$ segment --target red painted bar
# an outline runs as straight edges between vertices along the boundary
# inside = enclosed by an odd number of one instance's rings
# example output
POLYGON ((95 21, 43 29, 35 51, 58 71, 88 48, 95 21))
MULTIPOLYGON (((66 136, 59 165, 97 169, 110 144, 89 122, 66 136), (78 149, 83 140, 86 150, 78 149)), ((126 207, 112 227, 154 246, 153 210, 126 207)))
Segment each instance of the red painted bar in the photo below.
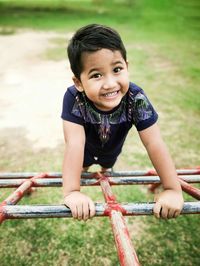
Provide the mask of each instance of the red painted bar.
MULTIPOLYGON (((194 187, 189 184, 188 185, 188 180, 184 178, 184 175, 182 178, 178 177, 183 191, 195 198, 195 199, 200 200, 200 190, 194 187)), ((160 184, 159 183, 156 183, 149 185, 149 191, 154 192, 156 188, 160 186, 160 184)))
POLYGON ((111 222, 112 228, 114 234, 115 242, 117 247, 118 255, 121 266, 136 266, 140 265, 137 255, 133 246, 131 242, 130 236, 123 216, 121 212, 117 210, 111 210, 110 215, 111 222))
MULTIPOLYGON (((0 204, 0 207, 7 205, 13 205, 17 203, 24 195, 32 186, 33 183, 35 179, 44 177, 47 175, 43 174, 41 174, 24 181, 17 189, 0 204)), ((0 214, 0 224, 2 223, 5 218, 5 215, 2 211, 0 214)))
POLYGON ((116 198, 112 191, 110 186, 109 183, 108 177, 106 177, 100 174, 99 177, 100 177, 99 181, 102 189, 105 200, 108 203, 117 203, 116 198))
POLYGON ((154 192, 156 189, 157 188, 162 184, 160 183, 153 183, 155 184, 151 184, 148 186, 148 190, 153 193, 154 193, 154 192))
POLYGON ((192 186, 183 180, 179 178, 180 183, 183 191, 187 193, 193 197, 198 200, 200 200, 200 189, 198 189, 192 186))
POLYGON ((100 183, 103 193, 105 200, 106 201, 108 206, 105 210, 105 214, 109 215, 111 222, 112 228, 114 235, 116 245, 119 259, 120 263, 121 266, 132 266, 130 265, 136 266, 140 265, 138 260, 137 255, 131 241, 128 230, 126 226, 125 221, 123 215, 121 214, 125 212, 125 210, 120 206, 122 205, 118 204, 115 196, 112 191, 111 186, 110 186, 108 177, 105 176, 99 173, 98 175, 100 179, 100 183))

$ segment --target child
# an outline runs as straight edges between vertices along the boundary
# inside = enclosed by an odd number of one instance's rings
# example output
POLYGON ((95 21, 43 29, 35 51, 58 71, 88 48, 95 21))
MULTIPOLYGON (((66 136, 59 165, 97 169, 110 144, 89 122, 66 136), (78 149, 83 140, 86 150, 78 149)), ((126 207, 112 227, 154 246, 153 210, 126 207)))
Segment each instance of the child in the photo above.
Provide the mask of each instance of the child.
POLYGON ((74 77, 73 78, 74 86, 69 87, 64 96, 62 116, 66 146, 63 165, 63 179, 64 201, 65 205, 71 209, 73 217, 80 219, 87 220, 95 215, 95 207, 93 201, 87 196, 80 192, 80 179, 82 170, 86 170, 93 164, 99 164, 102 168, 102 172, 113 166, 122 149, 126 136, 132 125, 136 126, 140 137, 157 172, 161 179, 164 191, 159 194, 154 205, 154 215, 158 218, 174 218, 179 215, 183 206, 183 199, 181 187, 178 181, 175 168, 165 145, 161 137, 157 122, 158 115, 149 101, 142 89, 133 83, 129 82, 128 71, 128 62, 126 56, 126 50, 118 33, 109 27, 93 24, 84 27, 78 30, 70 41, 68 48, 68 55, 74 77))

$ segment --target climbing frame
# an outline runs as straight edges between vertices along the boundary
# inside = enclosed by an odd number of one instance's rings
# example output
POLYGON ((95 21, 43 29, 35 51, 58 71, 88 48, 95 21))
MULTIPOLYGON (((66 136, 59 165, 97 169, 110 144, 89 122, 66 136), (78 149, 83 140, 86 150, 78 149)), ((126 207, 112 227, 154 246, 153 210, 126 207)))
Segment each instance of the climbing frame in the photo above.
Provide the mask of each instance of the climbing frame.
MULTIPOLYGON (((112 185, 149 185, 149 190, 154 191, 160 184, 160 180, 155 171, 152 170, 148 171, 134 171, 108 172, 102 173, 98 172, 94 173, 82 173, 81 184, 83 186, 101 186, 102 191, 105 199, 105 203, 95 203, 97 217, 107 216, 110 218, 116 246, 118 254, 120 265, 127 266, 140 265, 137 255, 131 241, 124 217, 124 216, 147 215, 152 215, 154 203, 119 203, 111 188, 112 185)), ((68 217, 72 217, 70 209, 63 205, 15 205, 26 193, 30 191, 32 187, 53 187, 62 186, 62 178, 61 173, 0 173, 0 188, 18 188, 0 204, 0 224, 7 219, 38 218, 68 217)), ((193 169, 183 169, 177 170, 178 177, 183 190, 199 201, 185 202, 181 214, 200 214, 200 190, 197 188, 191 185, 191 183, 200 183, 200 168, 195 168, 193 169)))

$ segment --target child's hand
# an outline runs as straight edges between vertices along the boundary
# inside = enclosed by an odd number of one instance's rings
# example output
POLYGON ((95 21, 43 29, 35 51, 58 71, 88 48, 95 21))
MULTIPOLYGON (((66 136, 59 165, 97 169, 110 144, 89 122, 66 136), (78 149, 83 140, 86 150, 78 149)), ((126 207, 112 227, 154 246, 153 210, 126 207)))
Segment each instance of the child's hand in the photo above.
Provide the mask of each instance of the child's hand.
POLYGON ((156 202, 153 209, 155 217, 160 218, 160 217, 166 219, 172 218, 176 218, 180 213, 183 207, 184 200, 181 192, 170 189, 162 192, 155 196, 155 202, 156 202))
POLYGON ((83 194, 79 191, 72 191, 74 192, 70 192, 64 199, 64 204, 68 207, 69 207, 72 213, 73 218, 81 220, 82 218, 85 222, 88 218, 92 218, 95 214, 95 206, 92 200, 87 196, 83 194))

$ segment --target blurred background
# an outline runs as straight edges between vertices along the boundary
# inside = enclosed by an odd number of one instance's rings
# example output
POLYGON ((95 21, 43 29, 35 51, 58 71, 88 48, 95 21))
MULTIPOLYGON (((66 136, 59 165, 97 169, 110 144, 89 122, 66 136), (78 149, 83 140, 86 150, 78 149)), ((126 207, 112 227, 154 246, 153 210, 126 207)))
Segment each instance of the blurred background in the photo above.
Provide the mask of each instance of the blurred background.
MULTIPOLYGON (((61 171, 64 148, 61 117, 62 99, 68 86, 72 84, 72 76, 66 53, 67 44, 73 33, 80 27, 90 23, 99 23, 113 27, 119 32, 127 49, 129 65, 130 80, 144 89, 159 114, 159 123, 163 137, 168 146, 177 168, 195 167, 199 165, 200 133, 200 102, 199 75, 200 59, 199 50, 200 28, 200 2, 196 0, 187 1, 173 0, 109 0, 84 0, 80 1, 72 0, 0 0, 0 159, 0 172, 61 171)), ((108 218, 95 218, 87 223, 74 221, 70 219, 46 219, 6 221, 1 227, 0 242, 0 261, 2 266, 17 265, 119 265, 108 218)), ((199 265, 200 258, 199 219, 198 215, 191 215, 168 221, 158 221, 152 217, 131 217, 126 219, 135 248, 142 265, 199 265)), ((115 170, 151 169, 152 166, 134 128, 128 136, 122 153, 115 166, 115 170)), ((19 204, 62 204, 62 188, 40 188, 29 197, 22 199, 19 204)), ((113 187, 118 200, 122 202, 145 201, 153 201, 153 195, 149 194, 145 186, 113 187)), ((95 201, 104 202, 100 188, 82 188, 95 201)), ((1 202, 11 193, 13 189, 0 189, 1 202)), ((188 196, 184 195, 185 200, 194 200, 188 196)))

